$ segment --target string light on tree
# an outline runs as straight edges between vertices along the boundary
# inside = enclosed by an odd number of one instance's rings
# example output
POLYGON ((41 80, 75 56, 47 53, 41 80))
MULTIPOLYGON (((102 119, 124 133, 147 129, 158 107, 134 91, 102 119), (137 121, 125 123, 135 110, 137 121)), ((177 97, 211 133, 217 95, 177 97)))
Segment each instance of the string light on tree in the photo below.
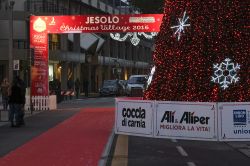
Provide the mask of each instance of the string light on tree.
POLYGON ((153 53, 153 60, 156 67, 154 75, 150 84, 144 93, 144 99, 149 100, 181 101, 204 102, 250 102, 250 63, 249 20, 249 8, 245 1, 239 0, 227 1, 229 0, 208 0, 204 1, 198 0, 165 0, 163 22, 162 20, 161 28, 156 41, 155 51, 153 53), (176 40, 172 40, 175 33, 176 40))
POLYGON ((177 40, 178 38, 178 42, 180 40, 182 32, 183 33, 185 33, 184 28, 190 26, 190 24, 186 24, 187 20, 188 22, 189 17, 187 16, 186 15, 186 11, 185 11, 182 18, 178 18, 179 24, 180 25, 172 26, 171 29, 177 29, 174 34, 175 35, 177 34, 178 35, 177 40))
POLYGON ((152 32, 148 34, 144 32, 129 32, 127 33, 122 37, 120 33, 114 33, 116 34, 110 33, 110 37, 115 40, 120 41, 125 41, 128 37, 132 37, 131 38, 130 40, 133 45, 136 46, 139 44, 140 40, 141 39, 137 36, 143 36, 148 39, 153 39, 153 36, 154 38, 157 34, 157 32, 152 32))
POLYGON ((214 76, 212 76, 212 82, 217 83, 219 83, 224 90, 229 87, 230 84, 235 83, 239 81, 239 77, 237 77, 237 72, 240 68, 240 66, 237 62, 237 64, 231 63, 230 64, 231 60, 232 59, 226 58, 222 63, 218 64, 218 63, 213 65, 214 72, 214 76))

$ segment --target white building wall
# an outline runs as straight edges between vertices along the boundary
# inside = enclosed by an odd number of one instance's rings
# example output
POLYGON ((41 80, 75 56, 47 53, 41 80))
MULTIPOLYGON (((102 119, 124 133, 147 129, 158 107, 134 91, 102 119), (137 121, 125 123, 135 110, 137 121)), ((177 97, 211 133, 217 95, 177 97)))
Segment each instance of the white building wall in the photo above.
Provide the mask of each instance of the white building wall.
POLYGON ((108 6, 108 13, 113 13, 113 8, 110 6, 108 6))
POLYGON ((91 0, 91 3, 93 7, 97 8, 97 1, 99 0, 91 0))
POLYGON ((106 4, 102 2, 100 2, 100 9, 103 11, 107 10, 104 8, 106 8, 106 4))

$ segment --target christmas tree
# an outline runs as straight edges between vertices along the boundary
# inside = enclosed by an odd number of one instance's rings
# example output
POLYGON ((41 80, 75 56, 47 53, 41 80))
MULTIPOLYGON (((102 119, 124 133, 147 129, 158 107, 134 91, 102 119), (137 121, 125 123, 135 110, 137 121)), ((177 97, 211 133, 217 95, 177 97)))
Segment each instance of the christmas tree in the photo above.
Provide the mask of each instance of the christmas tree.
POLYGON ((155 100, 178 101, 216 102, 250 102, 250 44, 249 25, 250 16, 249 9, 249 1, 245 0, 166 0, 164 8, 164 16, 160 31, 156 41, 156 47, 153 57, 156 72, 152 73, 152 81, 148 87, 144 94, 144 99, 155 100))

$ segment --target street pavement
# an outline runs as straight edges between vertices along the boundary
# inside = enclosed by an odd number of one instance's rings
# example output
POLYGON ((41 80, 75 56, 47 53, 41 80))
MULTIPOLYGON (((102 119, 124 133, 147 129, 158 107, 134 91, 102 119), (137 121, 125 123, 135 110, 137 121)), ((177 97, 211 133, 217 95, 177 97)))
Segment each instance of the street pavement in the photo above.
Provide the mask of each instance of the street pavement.
POLYGON ((110 159, 107 165, 116 166, 126 165, 131 166, 151 166, 155 165, 160 166, 249 166, 250 162, 250 142, 222 142, 200 141, 194 141, 180 140, 170 139, 148 138, 141 137, 120 135, 116 135, 116 137, 114 140, 114 144, 110 154, 110 159))
POLYGON ((0 111, 6 117, 1 117, 5 120, 0 122, 0 158, 21 146, 31 140, 59 124, 68 119, 80 111, 81 108, 92 107, 109 107, 112 105, 109 103, 102 102, 102 99, 98 100, 98 101, 94 98, 83 98, 81 99, 68 100, 58 104, 58 110, 46 111, 33 111, 32 115, 30 111, 26 111, 25 116, 25 126, 17 127, 19 128, 14 127, 10 127, 10 122, 6 121, 8 116, 7 111, 0 111))
MULTIPOLYGON (((150 138, 120 135, 114 135, 114 137, 107 142, 106 148, 106 152, 101 156, 100 160, 105 160, 105 162, 99 162, 99 165, 116 166, 150 166, 154 165, 161 166, 205 166, 250 166, 250 142, 222 142, 200 141, 192 141, 168 139, 150 138)), ((84 98, 64 101, 58 105, 58 109, 54 111, 37 111, 31 115, 27 112, 25 120, 26 124, 24 127, 16 128, 11 128, 7 122, 0 122, 0 158, 6 155, 45 132, 68 119, 80 111, 80 108, 115 107, 115 101, 113 97, 100 98, 94 95, 90 98, 84 98)))

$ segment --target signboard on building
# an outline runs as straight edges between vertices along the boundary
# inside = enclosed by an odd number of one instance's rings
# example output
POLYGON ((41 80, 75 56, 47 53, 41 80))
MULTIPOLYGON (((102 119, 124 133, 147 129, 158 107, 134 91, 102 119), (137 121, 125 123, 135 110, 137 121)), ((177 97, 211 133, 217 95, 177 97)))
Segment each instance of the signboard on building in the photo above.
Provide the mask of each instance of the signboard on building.
POLYGON ((128 100, 124 101, 120 100, 116 100, 116 116, 115 129, 115 133, 120 134, 133 135, 140 136, 153 137, 153 118, 154 102, 152 101, 138 101, 128 100))
POLYGON ((187 102, 156 102, 155 121, 155 137, 164 138, 188 139, 193 140, 217 140, 217 120, 216 103, 209 103, 187 102))
POLYGON ((219 124, 220 128, 219 133, 219 139, 222 141, 249 141, 250 139, 250 103, 220 103, 218 104, 219 124))

